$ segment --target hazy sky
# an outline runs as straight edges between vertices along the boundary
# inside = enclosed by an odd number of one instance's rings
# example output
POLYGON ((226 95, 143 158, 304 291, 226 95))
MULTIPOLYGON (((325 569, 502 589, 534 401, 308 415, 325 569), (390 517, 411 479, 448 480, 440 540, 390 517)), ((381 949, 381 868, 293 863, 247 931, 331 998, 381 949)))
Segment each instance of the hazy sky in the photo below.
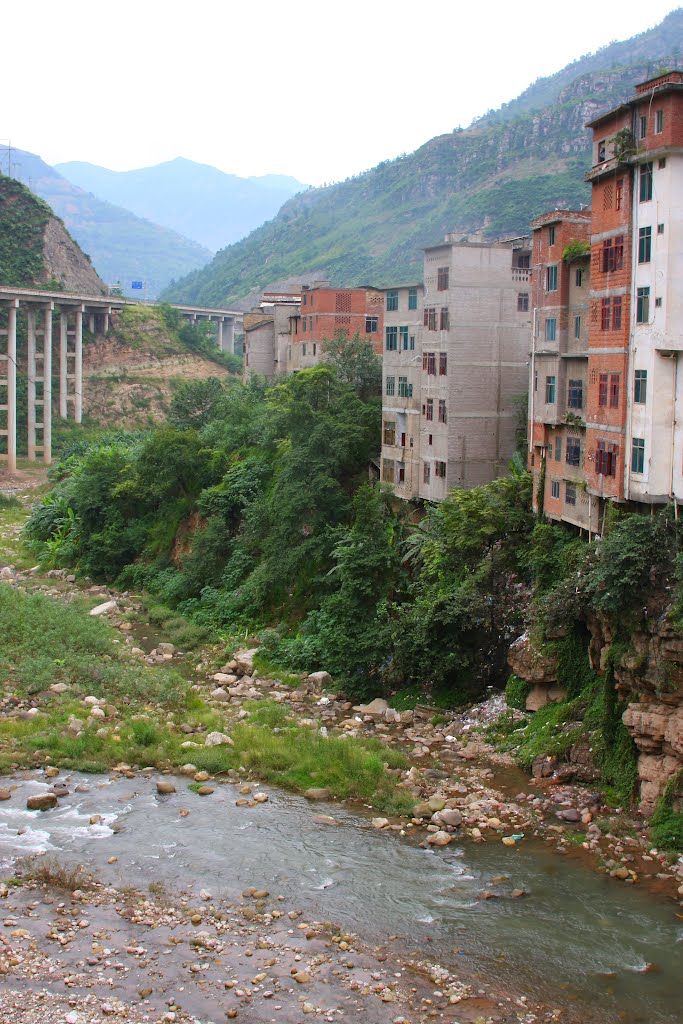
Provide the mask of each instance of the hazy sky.
POLYGON ((286 172, 311 185, 341 179, 415 147, 513 98, 537 77, 551 74, 579 56, 652 27, 679 5, 671 0, 623 1, 619 4, 579 0, 556 6, 545 0, 469 2, 462 0, 343 0, 334 4, 319 0, 245 0, 61 0, 7 0, 2 6, 2 99, 0 103, 0 141, 40 154, 48 163, 81 159, 120 170, 154 164, 180 155, 242 175, 286 172))

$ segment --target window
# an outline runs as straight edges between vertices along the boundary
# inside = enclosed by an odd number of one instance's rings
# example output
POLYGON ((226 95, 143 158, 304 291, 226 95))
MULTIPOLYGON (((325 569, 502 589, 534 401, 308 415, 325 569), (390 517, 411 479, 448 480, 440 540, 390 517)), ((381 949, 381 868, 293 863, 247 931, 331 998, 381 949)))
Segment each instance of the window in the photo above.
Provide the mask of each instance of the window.
POLYGON ((385 328, 386 338, 386 351, 397 351, 398 347, 398 328, 395 326, 385 328))
POLYGON ((433 399, 430 398, 426 400, 426 420, 431 422, 433 419, 433 399))
POLYGON ((539 371, 535 370, 534 375, 534 392, 538 392, 538 372, 539 371))
POLYGON ((576 505, 576 485, 567 482, 565 485, 565 503, 569 505, 576 505))
POLYGON ((658 168, 663 170, 666 166, 666 157, 663 157, 658 159, 658 168))
POLYGON ((642 264, 651 262, 651 251, 652 229, 649 227, 640 227, 639 233, 638 262, 642 264))
POLYGON ((427 484, 430 482, 430 463, 425 462, 423 466, 423 482, 427 484))
POLYGON ((579 437, 569 436, 566 441, 566 453, 565 460, 568 465, 575 467, 579 467, 581 464, 581 445, 579 437))
POLYGON ((306 332, 307 328, 307 318, 304 316, 302 320, 303 331, 306 332))
POLYGON ((558 265, 547 266, 546 275, 546 291, 550 292, 558 289, 558 265))
POLYGON ((436 375, 436 353, 432 352, 423 353, 423 372, 425 369, 428 375, 436 375))
POLYGON ((311 316, 309 316, 309 331, 312 332, 313 328, 313 317, 311 316))
POLYGON ((617 330, 621 329, 622 323, 622 296, 615 296, 612 300, 612 329, 617 330))
POLYGON ((655 112, 655 134, 661 134, 663 130, 664 111, 660 109, 655 112))
POLYGON ((448 307, 442 307, 440 311, 440 330, 449 330, 449 311, 448 307))
POLYGON ((408 310, 417 310, 417 287, 410 287, 408 291, 408 310))
POLYGON ((437 271, 437 290, 442 291, 447 290, 449 286, 449 267, 440 267, 437 271))
POLYGON ((637 288, 637 301, 636 322, 640 324, 648 323, 649 319, 649 310, 650 288, 647 286, 637 288))
POLYGON ((553 374, 549 376, 546 376, 545 393, 545 402, 552 405, 555 401, 556 393, 556 378, 553 374))
POLYGON ((618 446, 610 442, 598 440, 595 456, 595 471, 597 475, 611 476, 615 478, 618 453, 618 446))
POLYGON ((655 298, 655 307, 659 309, 662 305, 662 297, 660 296, 655 298))
POLYGON ((307 294, 304 290, 303 295, 303 305, 306 305, 307 303, 307 294))
POLYGON ((316 356, 317 352, 317 344, 315 343, 313 343, 312 348, 312 352, 313 356, 316 356))
POLYGON ((433 443, 433 436, 432 434, 428 434, 428 444, 430 447, 433 443))
POLYGON ((398 311, 398 289, 393 289, 386 292, 386 307, 387 311, 398 311))
POLYGON ((624 182, 624 178, 618 178, 616 182, 615 195, 615 206, 616 210, 620 210, 622 207, 623 198, 624 182))
POLYGON ((529 295, 528 291, 523 293, 518 293, 517 300, 517 310, 520 312, 528 312, 529 308, 529 295))
POLYGON ((556 327, 557 323, 556 318, 547 318, 545 321, 545 337, 546 341, 556 341, 556 327))
POLYGON ((622 269, 623 265, 623 258, 624 244, 623 234, 603 241, 601 268, 602 272, 609 272, 622 269))
POLYGON ((392 398, 395 394, 395 376, 387 376, 386 378, 385 395, 392 398))
POLYGON ((415 349, 415 337, 414 335, 410 335, 409 344, 409 350, 414 351, 415 349))
POLYGON ((560 481, 556 480, 551 480, 551 497, 556 499, 560 499, 560 481))
POLYGON ((609 375, 605 373, 601 373, 599 376, 599 382, 598 403, 600 407, 606 407, 608 401, 609 379, 609 375))
POLYGON ((639 135, 640 139, 645 139, 647 132, 647 117, 643 114, 639 119, 639 135))
POLYGON ((430 330, 436 330, 436 311, 435 307, 425 307, 423 315, 423 325, 430 330))
POLYGON ((555 238, 556 230, 554 225, 550 225, 548 231, 548 242, 549 246, 553 246, 555 243, 555 238))
POLYGON ((394 470, 394 461, 389 459, 384 459, 383 464, 382 477, 385 482, 393 483, 395 479, 394 470))
POLYGON ((302 355, 305 357, 307 354, 307 345, 308 344, 304 343, 302 345, 302 355))
POLYGON ((577 287, 583 287, 583 276, 584 272, 582 268, 577 268, 575 272, 575 283, 577 287))
POLYGON ((366 316, 365 321, 365 333, 373 333, 377 332, 378 328, 378 316, 366 316))
POLYGON ((398 396, 405 398, 412 398, 413 390, 412 384, 409 384, 406 376, 399 376, 398 381, 398 396))
POLYGON ((645 404, 647 397, 647 370, 641 370, 635 369, 634 392, 634 403, 645 404))
POLYGON ((558 434, 555 438, 555 461, 561 461, 562 455, 562 435, 558 434))
POLYGON ((657 226, 657 232, 660 236, 664 234, 665 228, 664 223, 659 223, 657 226))
POLYGON ((570 379, 568 387, 568 407, 572 409, 583 409, 583 383, 582 379, 570 379))
POLYGON ((445 399, 439 399, 438 404, 438 422, 443 423, 443 424, 447 423, 447 418, 446 403, 445 399))
POLYGON ((620 374, 610 374, 610 408, 619 408, 620 377, 620 374))
POLYGON ((445 462, 441 461, 435 461, 435 477, 445 479, 446 477, 446 471, 447 467, 445 462))
POLYGON ((639 182, 639 199, 641 203, 652 199, 653 191, 653 162, 647 162, 640 165, 639 182))
POLYGON ((401 462, 397 463, 398 473, 398 483, 405 483, 405 463, 401 462))
POLYGON ((611 319, 611 298, 603 298, 601 301, 601 330, 605 331, 610 329, 611 319))
POLYGON ((518 253, 516 258, 516 262, 512 265, 519 269, 530 269, 531 256, 530 253, 518 253))
POLYGON ((598 142, 597 157, 598 163, 604 162, 606 159, 606 140, 601 140, 598 142))
POLYGON ((408 351, 408 327, 406 326, 399 327, 400 345, 400 349, 404 351, 408 351))
POLYGON ((384 445, 394 446, 396 442, 396 425, 395 421, 384 421, 383 430, 383 441, 384 445))
POLYGON ((447 353, 441 352, 439 355, 439 375, 442 376, 447 375, 447 353))
POLYGON ((644 472, 644 463, 645 439, 633 437, 632 441, 631 464, 631 472, 640 474, 644 472))
POLYGON ((574 339, 581 339, 581 315, 575 315, 574 320, 574 339))

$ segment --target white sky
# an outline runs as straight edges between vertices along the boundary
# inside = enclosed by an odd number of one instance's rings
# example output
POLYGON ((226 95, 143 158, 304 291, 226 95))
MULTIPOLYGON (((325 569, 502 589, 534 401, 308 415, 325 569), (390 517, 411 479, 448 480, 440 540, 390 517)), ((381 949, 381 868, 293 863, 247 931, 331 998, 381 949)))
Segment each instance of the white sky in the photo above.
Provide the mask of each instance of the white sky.
POLYGON ((679 5, 673 0, 622 0, 621 4, 580 0, 554 5, 546 0, 487 0, 340 0, 335 4, 318 0, 90 0, 6 0, 2 5, 2 97, 0 101, 0 141, 38 154, 49 163, 81 159, 119 170, 151 165, 180 155, 242 175, 286 172, 311 185, 341 179, 422 144, 515 97, 536 78, 553 73, 581 55, 654 26, 679 5))

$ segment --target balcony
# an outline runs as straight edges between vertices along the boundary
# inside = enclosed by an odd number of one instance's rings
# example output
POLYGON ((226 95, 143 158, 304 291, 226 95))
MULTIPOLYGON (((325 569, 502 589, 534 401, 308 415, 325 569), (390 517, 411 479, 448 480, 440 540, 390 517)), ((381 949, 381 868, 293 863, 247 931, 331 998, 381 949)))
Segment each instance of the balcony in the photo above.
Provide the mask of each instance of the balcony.
POLYGON ((532 276, 532 272, 531 268, 512 267, 512 279, 513 283, 526 284, 530 283, 532 276))

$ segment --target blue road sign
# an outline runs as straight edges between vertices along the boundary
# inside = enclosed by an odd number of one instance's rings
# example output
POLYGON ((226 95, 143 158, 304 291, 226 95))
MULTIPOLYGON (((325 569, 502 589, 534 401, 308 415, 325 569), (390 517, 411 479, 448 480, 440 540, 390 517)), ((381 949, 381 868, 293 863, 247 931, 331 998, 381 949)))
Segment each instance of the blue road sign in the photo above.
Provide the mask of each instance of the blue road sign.
POLYGON ((131 288, 135 290, 142 290, 143 288, 143 281, 139 280, 133 280, 131 283, 131 288))

